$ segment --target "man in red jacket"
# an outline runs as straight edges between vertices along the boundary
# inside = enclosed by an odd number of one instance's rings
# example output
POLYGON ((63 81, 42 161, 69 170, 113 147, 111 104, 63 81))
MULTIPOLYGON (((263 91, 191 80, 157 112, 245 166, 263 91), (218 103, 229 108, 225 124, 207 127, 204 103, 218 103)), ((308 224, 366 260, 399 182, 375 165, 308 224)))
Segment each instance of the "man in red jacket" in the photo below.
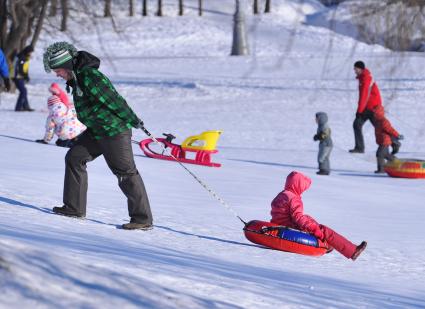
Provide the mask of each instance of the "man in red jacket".
POLYGON ((354 69, 356 77, 359 81, 359 95, 358 106, 355 119, 353 124, 355 139, 355 148, 348 151, 352 153, 364 153, 365 148, 362 130, 364 123, 369 119, 375 127, 373 113, 374 109, 378 106, 382 106, 381 96, 377 85, 370 72, 365 66, 364 62, 358 60, 354 65, 354 69))
POLYGON ((367 245, 366 240, 357 246, 344 237, 328 227, 319 223, 308 215, 304 214, 302 198, 301 194, 311 186, 311 179, 304 174, 294 171, 287 176, 284 190, 275 197, 271 204, 271 222, 277 224, 307 232, 322 240, 327 242, 330 246, 349 259, 356 260, 359 255, 364 251, 367 245))

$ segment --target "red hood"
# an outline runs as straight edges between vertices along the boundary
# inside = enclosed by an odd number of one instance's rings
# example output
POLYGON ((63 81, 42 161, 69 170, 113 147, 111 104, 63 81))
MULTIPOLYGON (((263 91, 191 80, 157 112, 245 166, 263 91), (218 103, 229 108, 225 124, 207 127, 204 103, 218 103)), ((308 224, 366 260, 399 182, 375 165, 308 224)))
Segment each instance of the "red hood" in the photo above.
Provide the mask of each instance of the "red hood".
POLYGON ((295 171, 293 171, 287 176, 285 186, 285 190, 286 190, 290 191, 295 194, 300 195, 310 187, 311 183, 311 179, 303 174, 295 171))

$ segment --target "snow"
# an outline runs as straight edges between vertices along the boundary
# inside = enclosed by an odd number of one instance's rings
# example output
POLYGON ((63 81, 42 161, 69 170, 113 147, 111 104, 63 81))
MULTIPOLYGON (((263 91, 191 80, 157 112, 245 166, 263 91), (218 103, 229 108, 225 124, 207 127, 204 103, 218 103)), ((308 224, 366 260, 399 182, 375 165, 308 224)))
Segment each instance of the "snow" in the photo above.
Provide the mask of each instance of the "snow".
POLYGON ((365 42, 374 42, 386 46, 395 50, 408 50, 423 51, 424 39, 422 28, 424 20, 421 7, 423 4, 419 2, 393 1, 357 0, 350 0, 331 7, 327 9, 314 11, 307 16, 305 22, 309 24, 328 28, 338 33, 350 36, 365 42))
MULTIPOLYGON (((31 106, 39 111, 31 113, 14 113, 16 94, 1 93, 0 118, 0 308, 116 308, 254 308, 263 307, 290 308, 425 308, 423 223, 425 219, 423 200, 425 185, 423 180, 396 179, 374 174, 376 167, 374 133, 369 122, 365 126, 366 154, 353 156, 346 151, 353 146, 352 124, 357 100, 357 84, 352 69, 352 62, 362 58, 372 71, 382 93, 389 119, 404 136, 400 157, 425 159, 423 98, 425 85, 421 70, 423 54, 391 52, 379 46, 370 46, 322 28, 304 24, 305 15, 322 7, 317 1, 276 1, 276 11, 270 15, 247 16, 251 57, 230 57, 233 6, 230 0, 223 8, 218 1, 205 1, 206 11, 203 18, 196 17, 196 1, 190 1, 186 17, 173 16, 173 1, 166 1, 166 17, 126 18, 124 13, 115 19, 118 35, 108 20, 95 18, 97 28, 102 30, 102 41, 93 28, 83 32, 81 27, 91 26, 84 14, 71 22, 69 36, 78 38, 77 47, 100 56, 102 69, 156 137, 165 132, 176 135, 178 144, 187 136, 215 129, 223 130, 213 161, 223 163, 221 169, 191 165, 186 166, 220 196, 245 220, 268 220, 271 201, 282 188, 286 175, 293 170, 303 172, 314 180, 312 186, 303 196, 306 212, 356 243, 367 240, 368 247, 355 263, 334 252, 319 258, 263 249, 245 239, 240 222, 176 163, 146 158, 138 147, 134 145, 135 161, 147 188, 154 217, 154 229, 149 231, 124 231, 116 227, 128 221, 126 202, 115 178, 101 157, 88 164, 89 182, 87 218, 82 220, 53 215, 51 209, 62 201, 65 148, 30 142, 43 136, 49 83, 59 80, 53 75, 44 73, 41 61, 43 48, 54 41, 69 38, 53 31, 43 33, 32 60, 28 88, 31 106), (328 112, 335 146, 331 156, 332 173, 330 177, 316 176, 318 145, 311 139, 316 130, 314 115, 318 111, 328 112), (293 11, 301 15, 295 23, 293 11), (295 9, 285 15, 287 6, 295 9)), ((142 131, 132 130, 136 141, 146 138, 142 131)))

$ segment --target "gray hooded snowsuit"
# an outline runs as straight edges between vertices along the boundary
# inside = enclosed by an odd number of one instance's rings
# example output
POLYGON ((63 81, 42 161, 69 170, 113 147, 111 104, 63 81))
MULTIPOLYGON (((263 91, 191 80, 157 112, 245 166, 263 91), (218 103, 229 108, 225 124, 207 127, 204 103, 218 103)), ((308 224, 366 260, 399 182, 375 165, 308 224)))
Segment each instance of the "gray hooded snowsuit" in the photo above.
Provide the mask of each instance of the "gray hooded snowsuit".
POLYGON ((314 136, 314 140, 320 140, 318 158, 319 170, 325 172, 330 172, 330 163, 329 158, 333 147, 333 143, 331 137, 331 130, 328 125, 328 117, 326 113, 322 112, 316 113, 316 117, 318 124, 317 134, 314 136))

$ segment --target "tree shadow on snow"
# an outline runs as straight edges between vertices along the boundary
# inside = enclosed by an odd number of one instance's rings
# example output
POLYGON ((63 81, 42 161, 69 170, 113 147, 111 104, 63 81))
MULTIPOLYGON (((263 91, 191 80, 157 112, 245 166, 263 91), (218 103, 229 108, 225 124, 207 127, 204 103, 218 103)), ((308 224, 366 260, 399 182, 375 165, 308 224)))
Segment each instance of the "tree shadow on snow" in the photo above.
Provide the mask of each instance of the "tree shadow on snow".
MULTIPOLYGON (((34 205, 23 203, 19 201, 8 198, 1 196, 0 197, 0 202, 3 202, 12 205, 37 210, 44 213, 55 215, 59 215, 54 213, 50 208, 44 207, 39 207, 34 205)), ((93 219, 85 218, 76 218, 68 217, 68 218, 72 219, 83 220, 92 222, 100 224, 118 227, 116 224, 108 223, 93 219)), ((61 216, 61 217, 65 217, 67 216, 61 216)))
MULTIPOLYGON (((34 143, 36 143, 35 140, 19 137, 12 136, 0 134, 0 137, 4 137, 12 139, 24 141, 34 143)), ((41 144, 39 145, 45 145, 58 147, 54 144, 41 144)))
POLYGON ((188 236, 198 237, 198 238, 210 240, 227 243, 237 245, 247 246, 252 247, 256 247, 265 249, 269 249, 268 248, 258 245, 251 244, 228 240, 215 237, 200 235, 182 231, 176 230, 168 227, 157 225, 155 225, 155 227, 161 229, 169 231, 188 236))
POLYGON ((357 173, 340 173, 337 175, 346 176, 364 177, 377 178, 388 178, 390 177, 386 174, 367 174, 361 173, 363 174, 357 173))
MULTIPOLYGON (((20 259, 23 265, 28 265, 28 271, 41 274, 48 280, 66 287, 72 293, 63 295, 64 299, 72 297, 77 290, 96 299, 122 300, 124 304, 144 307, 157 308, 173 303, 176 299, 188 301, 197 308, 242 308, 229 300, 208 296, 201 296, 190 289, 181 290, 181 284, 186 285, 185 280, 196 280, 196 284, 217 285, 224 281, 228 287, 241 286, 244 293, 266 299, 272 297, 283 302, 287 294, 291 297, 290 302, 293 306, 314 307, 334 307, 337 303, 332 294, 337 293, 339 299, 352 299, 360 307, 369 306, 379 308, 403 308, 422 307, 425 303, 422 297, 404 295, 400 292, 376 288, 361 283, 331 278, 324 274, 305 274, 295 269, 284 270, 266 265, 260 266, 249 263, 250 256, 246 256, 247 260, 243 262, 223 260, 210 254, 195 254, 188 250, 177 250, 169 246, 135 243, 129 244, 119 239, 103 238, 97 234, 87 243, 87 234, 81 234, 80 238, 64 238, 56 234, 47 235, 39 234, 34 235, 31 231, 12 231, 4 230, 5 235, 12 233, 15 239, 30 239, 36 247, 38 243, 54 245, 63 254, 67 254, 67 250, 75 250, 83 257, 101 257, 110 264, 85 262, 81 259, 63 266, 60 258, 39 252, 18 252, 15 257, 20 259), (152 280, 146 279, 146 275, 156 273, 160 268, 160 275, 174 277, 184 283, 175 285, 162 282, 153 276, 152 280), (143 269, 147 272, 123 271, 127 267, 143 269), (323 297, 323 291, 331 291, 330 297, 323 297), (165 303, 161 302, 165 295, 171 302, 165 303), (108 267, 113 260, 117 267, 108 267)), ((48 291, 32 296, 46 298, 39 301, 48 303, 53 300, 48 291)), ((20 285, 17 292, 32 290, 20 285)), ((61 306, 61 300, 55 297, 56 305, 61 306)), ((80 306, 85 303, 86 299, 79 299, 80 306)))
POLYGON ((19 201, 8 198, 1 196, 0 197, 0 202, 3 202, 11 205, 28 208, 51 214, 53 212, 47 208, 44 208, 29 204, 23 203, 19 201))
MULTIPOLYGON (((291 164, 280 163, 261 161, 252 160, 240 159, 228 159, 226 160, 235 161, 244 162, 256 164, 272 166, 284 167, 288 167, 297 169, 298 168, 303 169, 314 170, 318 170, 317 166, 312 167, 312 166, 303 165, 291 164)), ((346 173, 357 172, 354 170, 336 169, 332 169, 332 172, 341 172, 346 173)))

